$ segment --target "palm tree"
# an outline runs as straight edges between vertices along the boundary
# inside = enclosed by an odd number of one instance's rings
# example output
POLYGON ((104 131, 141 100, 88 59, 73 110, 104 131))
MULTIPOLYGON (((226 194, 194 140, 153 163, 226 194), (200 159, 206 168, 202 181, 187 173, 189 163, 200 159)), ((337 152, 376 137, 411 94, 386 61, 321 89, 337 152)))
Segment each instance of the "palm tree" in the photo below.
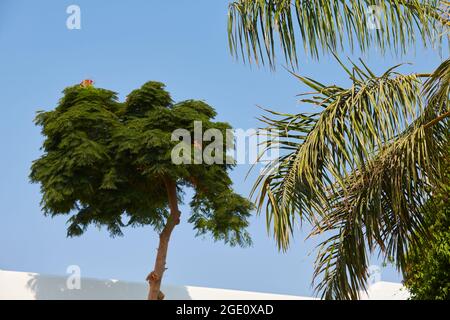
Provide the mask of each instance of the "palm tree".
POLYGON ((427 236, 428 230, 424 227, 422 207, 430 196, 431 187, 440 181, 443 157, 449 136, 449 116, 450 60, 446 60, 431 74, 400 74, 398 65, 377 76, 362 60, 345 65, 334 52, 344 48, 344 41, 349 42, 351 50, 357 44, 364 53, 370 47, 377 47, 384 53, 388 48, 400 54, 419 38, 424 45, 440 45, 448 27, 448 3, 435 1, 394 0, 378 2, 363 0, 335 1, 239 0, 230 4, 229 17, 229 42, 232 52, 248 61, 275 66, 275 33, 279 34, 280 44, 287 62, 292 67, 298 66, 296 37, 299 32, 305 51, 318 59, 322 53, 332 52, 352 84, 347 88, 323 84, 310 78, 293 74, 313 91, 305 96, 300 102, 317 106, 322 109, 315 113, 284 114, 266 110, 271 114, 260 118, 271 132, 281 137, 279 141, 268 145, 267 149, 278 147, 285 151, 278 159, 267 165, 265 173, 258 178, 252 191, 257 196, 258 212, 265 210, 268 225, 272 231, 280 250, 288 249, 296 221, 308 221, 314 226, 309 236, 321 234, 328 235, 318 248, 314 277, 317 282, 316 289, 326 299, 356 299, 367 284, 369 254, 378 251, 387 259, 394 260, 398 269, 404 270, 409 247, 415 244, 419 236, 427 236), (376 4, 378 29, 368 29, 367 9, 376 4))

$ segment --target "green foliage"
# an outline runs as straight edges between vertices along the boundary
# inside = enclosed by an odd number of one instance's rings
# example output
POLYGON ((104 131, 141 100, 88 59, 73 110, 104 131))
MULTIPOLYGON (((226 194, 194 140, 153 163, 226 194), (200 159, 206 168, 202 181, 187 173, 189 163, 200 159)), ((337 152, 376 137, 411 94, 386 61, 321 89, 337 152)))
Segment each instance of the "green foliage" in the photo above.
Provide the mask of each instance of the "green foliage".
POLYGON ((444 178, 441 184, 434 190, 433 195, 425 209, 425 223, 433 239, 421 237, 418 245, 411 248, 407 260, 407 265, 404 271, 404 284, 410 292, 412 299, 429 300, 450 300, 450 201, 449 197, 450 193, 450 147, 444 169, 444 178))
POLYGON ((41 185, 43 211, 49 215, 69 215, 68 237, 81 235, 89 225, 106 226, 113 236, 122 234, 122 227, 129 226, 152 225, 157 232, 161 230, 169 214, 167 192, 163 179, 170 178, 177 183, 178 199, 182 201, 183 187, 194 187, 195 195, 191 204, 192 214, 189 220, 200 235, 210 231, 215 240, 222 240, 233 245, 246 245, 251 242, 246 230, 252 205, 249 201, 233 192, 228 172, 233 164, 174 164, 171 159, 171 150, 180 141, 172 141, 171 136, 173 131, 180 128, 188 130, 193 135, 194 121, 201 121, 203 129, 216 128, 224 134, 230 124, 212 121, 216 113, 213 108, 201 101, 188 100, 174 104, 163 84, 158 82, 148 82, 139 89, 132 91, 123 103, 118 101, 116 93, 108 90, 77 85, 64 90, 64 96, 53 111, 39 112, 35 121, 41 127, 45 140, 43 144, 43 155, 32 164, 30 180, 41 185))
MULTIPOLYGON (((440 170, 448 133, 450 73, 450 60, 446 60, 430 75, 419 74, 401 75, 396 66, 377 76, 361 60, 361 66, 352 63, 351 68, 346 67, 337 59, 352 82, 348 88, 323 84, 313 79, 296 76, 314 92, 303 95, 302 103, 313 104, 319 111, 312 113, 285 114, 271 111, 269 116, 263 116, 261 120, 282 139, 280 143, 270 144, 266 148, 278 147, 285 151, 279 158, 268 165, 264 174, 257 179, 252 193, 258 193, 258 211, 265 209, 267 222, 281 251, 288 248, 297 218, 311 222, 314 228, 309 236, 325 233, 329 237, 319 246, 314 277, 321 279, 316 288, 326 299, 356 299, 367 284, 367 267, 369 253, 378 250, 387 259, 392 259, 400 270, 405 270, 407 253, 420 237, 429 238, 424 222, 422 207, 429 201, 431 186, 441 180, 440 170)), ((349 47, 351 51, 358 46, 364 53, 375 47, 383 55, 389 48, 395 53, 403 54, 419 40, 423 45, 441 45, 444 38, 448 40, 449 14, 449 2, 436 0, 391 0, 385 1, 363 0, 328 1, 320 0, 234 0, 229 4, 228 21, 228 36, 231 53, 245 61, 267 64, 274 69, 276 47, 279 43, 288 66, 298 67, 298 47, 302 46, 305 52, 316 59, 325 53, 334 53, 349 47)))
POLYGON ((410 45, 417 41, 416 36, 417 32, 423 45, 440 43, 442 35, 441 24, 447 22, 444 18, 447 13, 441 11, 438 0, 390 0, 386 1, 364 0, 331 1, 325 0, 236 0, 229 5, 228 26, 229 46, 233 54, 249 61, 264 64, 266 59, 273 68, 275 60, 275 43, 278 35, 280 45, 287 62, 292 65, 297 65, 297 48, 300 38, 304 51, 317 59, 321 53, 331 52, 344 48, 344 42, 348 43, 352 50, 357 44, 362 51, 367 51, 374 46, 384 53, 389 46, 396 52, 405 52, 410 45))
POLYGON ((271 112, 272 116, 261 118, 271 131, 280 136, 279 147, 287 151, 267 166, 265 175, 259 177, 252 192, 258 192, 258 211, 265 210, 268 224, 280 249, 286 250, 290 243, 296 219, 310 221, 314 227, 310 235, 324 234, 328 238, 319 245, 314 277, 321 280, 316 288, 326 299, 356 299, 367 284, 369 254, 378 251, 386 258, 394 258, 397 268, 404 270, 406 266, 406 256, 409 248, 417 244, 418 236, 429 237, 423 222, 422 208, 430 197, 430 187, 442 179, 440 168, 445 161, 444 154, 448 139, 449 123, 447 118, 450 114, 448 102, 450 64, 446 61, 431 75, 421 75, 429 79, 424 83, 417 74, 401 75, 393 67, 381 75, 376 75, 362 62, 362 67, 353 64, 351 70, 342 65, 353 84, 347 89, 333 85, 327 86, 309 78, 296 76, 315 92, 306 94, 302 102, 322 108, 321 112, 309 114, 303 113, 290 115, 271 112))

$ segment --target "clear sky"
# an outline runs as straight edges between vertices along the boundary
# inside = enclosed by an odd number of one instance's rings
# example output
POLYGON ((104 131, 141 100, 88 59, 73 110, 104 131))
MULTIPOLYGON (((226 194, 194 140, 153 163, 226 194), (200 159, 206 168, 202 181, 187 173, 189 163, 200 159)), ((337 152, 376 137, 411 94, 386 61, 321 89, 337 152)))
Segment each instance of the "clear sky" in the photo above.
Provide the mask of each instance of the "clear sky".
MULTIPOLYGON (((306 89, 279 65, 276 72, 243 64, 230 56, 227 45, 227 1, 196 0, 130 1, 48 1, 0 0, 0 171, 0 269, 37 272, 48 274, 65 274, 68 265, 79 265, 83 276, 138 281, 143 281, 153 265, 157 244, 157 236, 150 227, 125 229, 124 237, 111 239, 106 231, 91 227, 82 237, 66 239, 66 217, 50 218, 41 214, 39 186, 30 184, 28 178, 30 163, 41 155, 40 147, 43 139, 33 121, 36 111, 54 108, 64 88, 87 78, 93 79, 96 86, 117 91, 121 99, 148 80, 164 81, 175 100, 202 99, 217 109, 219 120, 230 122, 234 127, 245 129, 259 127, 256 117, 262 113, 257 105, 287 112, 308 111, 308 107, 298 104, 296 95, 306 89), (66 7, 75 3, 81 7, 81 30, 67 30, 66 25, 66 7)), ((299 230, 292 248, 286 254, 278 253, 274 241, 267 236, 264 216, 252 218, 250 230, 255 244, 250 249, 230 248, 207 238, 194 238, 195 233, 186 221, 190 209, 182 205, 183 221, 174 231, 169 251, 165 284, 194 285, 291 294, 310 295, 314 243, 304 240, 308 230, 299 230)), ((388 55, 384 58, 373 51, 365 59, 377 72, 401 61, 415 63, 402 69, 406 72, 429 72, 442 60, 437 53, 419 46, 415 51, 401 58, 388 55)), ((314 77, 324 83, 346 83, 343 72, 332 58, 324 57, 318 62, 301 55, 299 73, 314 77)), ((247 196, 253 180, 244 178, 249 166, 237 166, 232 175, 236 191, 247 196)), ((388 281, 400 281, 400 277, 390 266, 382 270, 381 279, 388 281)))

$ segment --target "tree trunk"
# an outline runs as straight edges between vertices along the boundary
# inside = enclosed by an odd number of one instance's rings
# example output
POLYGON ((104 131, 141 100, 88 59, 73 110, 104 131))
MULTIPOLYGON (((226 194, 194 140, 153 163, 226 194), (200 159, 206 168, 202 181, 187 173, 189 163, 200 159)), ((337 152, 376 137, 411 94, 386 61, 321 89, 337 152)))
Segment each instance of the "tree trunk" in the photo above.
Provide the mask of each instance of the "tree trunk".
POLYGON ((170 212, 170 214, 164 227, 159 236, 159 243, 154 269, 147 277, 147 281, 149 282, 149 289, 148 300, 160 300, 164 299, 164 295, 160 290, 161 282, 165 269, 168 246, 171 234, 176 225, 180 223, 180 212, 178 209, 178 203, 176 186, 176 182, 169 178, 165 178, 164 181, 167 190, 170 212))

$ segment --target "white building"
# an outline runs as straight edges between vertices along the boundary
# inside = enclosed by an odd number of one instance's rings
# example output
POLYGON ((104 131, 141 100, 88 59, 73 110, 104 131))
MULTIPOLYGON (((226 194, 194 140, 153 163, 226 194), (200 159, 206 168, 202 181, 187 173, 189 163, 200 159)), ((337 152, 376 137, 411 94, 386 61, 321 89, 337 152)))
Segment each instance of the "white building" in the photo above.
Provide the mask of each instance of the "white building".
MULTIPOLYGON (((103 300, 114 299, 146 299, 148 288, 146 283, 136 283, 113 280, 104 280, 81 278, 79 282, 80 288, 72 288, 73 286, 77 287, 78 283, 72 282, 68 277, 60 276, 48 276, 35 273, 7 271, 0 270, 0 300, 11 299, 43 300, 50 299, 62 300, 85 299, 99 299, 103 300)), ((199 299, 212 300, 278 300, 282 299, 295 300, 307 300, 315 298, 298 296, 220 289, 189 286, 167 286, 161 287, 167 299, 178 300, 195 300, 199 299)), ((362 294, 362 300, 404 300, 409 297, 408 293, 401 284, 386 282, 376 282, 369 289, 367 293, 362 294)))

